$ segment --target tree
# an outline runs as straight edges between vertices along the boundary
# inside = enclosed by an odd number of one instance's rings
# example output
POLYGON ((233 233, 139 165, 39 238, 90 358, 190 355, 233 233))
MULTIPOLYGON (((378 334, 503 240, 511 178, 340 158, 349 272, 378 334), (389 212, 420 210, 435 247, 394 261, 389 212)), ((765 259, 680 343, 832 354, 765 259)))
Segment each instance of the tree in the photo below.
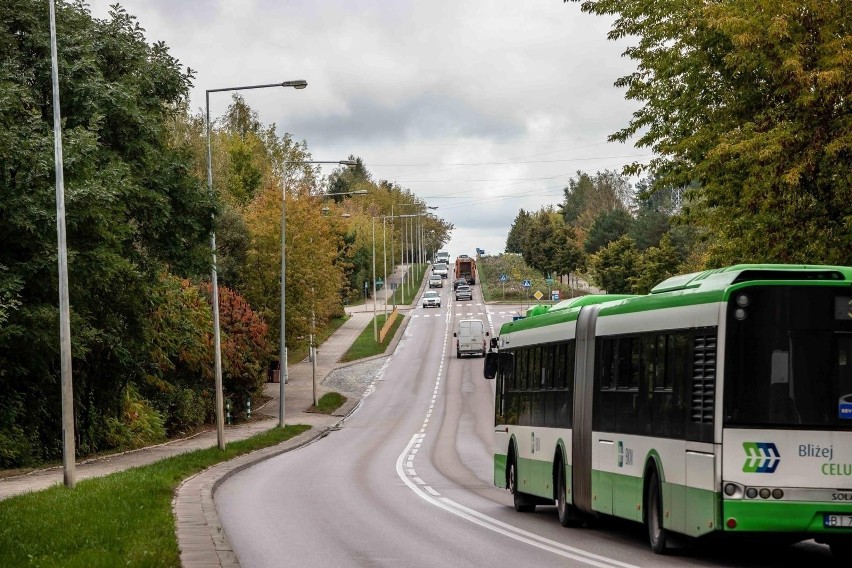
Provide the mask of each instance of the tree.
POLYGON ((595 282, 600 288, 604 289, 609 293, 623 294, 632 292, 633 288, 630 280, 637 276, 641 262, 640 254, 634 242, 626 235, 607 245, 590 258, 591 271, 595 282))
MULTIPOLYGON (((58 52, 63 123, 64 167, 77 447, 84 454, 107 446, 104 423, 121 415, 128 384, 142 381, 149 354, 145 326, 152 284, 165 266, 183 276, 202 274, 209 269, 210 212, 215 208, 202 181, 192 176, 192 153, 171 134, 175 117, 183 112, 193 72, 182 69, 163 43, 148 44, 135 19, 117 7, 107 20, 93 20, 84 5, 59 2, 57 6, 58 52)), ((50 55, 47 4, 28 0, 12 0, 0 4, 0 185, 0 286, 15 303, 8 309, 0 340, 0 436, 15 441, 19 463, 62 456, 58 433, 60 412, 56 254, 54 169, 50 55)))
POLYGON ((609 38, 639 38, 625 53, 637 62, 637 70, 615 83, 626 88, 626 97, 643 103, 628 125, 609 138, 625 142, 636 134, 639 147, 651 147, 658 156, 647 165, 634 164, 627 173, 652 172, 657 187, 686 187, 693 183, 691 205, 683 209, 688 219, 706 230, 709 264, 718 265, 741 261, 852 264, 852 178, 847 174, 852 153, 852 101, 852 45, 849 41, 850 16, 845 2, 833 0, 729 0, 705 3, 682 0, 662 3, 643 0, 585 0, 583 11, 616 16, 609 38))
POLYGON ((604 246, 626 234, 632 229, 634 221, 630 214, 625 209, 616 209, 608 211, 604 211, 596 216, 589 230, 584 243, 584 248, 587 253, 594 253, 604 246))
POLYGON ((505 251, 511 253, 522 253, 523 241, 525 235, 529 228, 530 220, 530 214, 523 209, 520 209, 509 231, 506 242, 505 251))
POLYGON ((565 274, 575 270, 584 263, 585 257, 575 239, 574 229, 563 222, 561 215, 550 209, 542 209, 531 215, 528 228, 522 241, 522 253, 524 260, 529 266, 538 270, 544 275, 551 274, 565 274))
POLYGON ((351 154, 347 160, 355 161, 355 166, 340 166, 328 177, 327 190, 337 204, 347 197, 343 194, 365 190, 369 191, 372 185, 372 179, 361 158, 357 158, 351 154))
POLYGON ((681 264, 681 259, 669 236, 664 234, 658 247, 652 247, 642 253, 636 274, 628 278, 631 292, 638 294, 647 294, 655 286, 664 280, 679 273, 681 264))

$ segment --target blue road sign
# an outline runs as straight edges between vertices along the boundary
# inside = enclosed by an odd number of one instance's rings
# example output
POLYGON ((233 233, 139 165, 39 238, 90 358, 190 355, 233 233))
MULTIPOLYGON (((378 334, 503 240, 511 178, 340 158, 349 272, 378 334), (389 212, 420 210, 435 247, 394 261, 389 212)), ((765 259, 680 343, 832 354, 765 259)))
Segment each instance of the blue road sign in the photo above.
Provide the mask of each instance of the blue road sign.
POLYGON ((507 276, 508 275, 502 274, 500 277, 500 281, 502 282, 506 282, 509 280, 507 276))
POLYGON ((524 280, 523 283, 523 287, 528 288, 532 287, 531 286, 531 284, 530 280, 524 280))

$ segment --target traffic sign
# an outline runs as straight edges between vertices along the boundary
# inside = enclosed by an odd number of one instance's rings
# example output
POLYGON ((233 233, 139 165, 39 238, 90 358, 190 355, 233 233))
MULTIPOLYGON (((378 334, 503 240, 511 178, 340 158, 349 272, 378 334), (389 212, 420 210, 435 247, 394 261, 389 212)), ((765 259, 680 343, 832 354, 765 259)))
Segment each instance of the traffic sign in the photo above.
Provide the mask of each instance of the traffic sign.
POLYGON ((553 290, 551 293, 551 300, 555 302, 559 301, 560 299, 560 291, 558 290, 553 290))
POLYGON ((509 280, 507 275, 503 274, 500 277, 500 281, 502 282, 506 282, 509 280))
POLYGON ((542 292, 537 290, 533 295, 536 300, 541 300, 541 299, 544 295, 542 292))
POLYGON ((530 280, 524 280, 523 283, 523 287, 528 288, 532 287, 531 286, 531 284, 530 280))

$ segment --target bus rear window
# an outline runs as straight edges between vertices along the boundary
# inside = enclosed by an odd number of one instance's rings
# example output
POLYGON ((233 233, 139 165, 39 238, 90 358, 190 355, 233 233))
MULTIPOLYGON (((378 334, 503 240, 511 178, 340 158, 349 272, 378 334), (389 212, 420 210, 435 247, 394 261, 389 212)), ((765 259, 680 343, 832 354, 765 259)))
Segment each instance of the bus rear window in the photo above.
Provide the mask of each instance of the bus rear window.
POLYGON ((734 294, 728 307, 725 376, 725 422, 730 425, 764 427, 771 426, 852 429, 852 412, 844 401, 852 398, 852 320, 837 318, 837 294, 835 288, 805 286, 746 288, 734 294))

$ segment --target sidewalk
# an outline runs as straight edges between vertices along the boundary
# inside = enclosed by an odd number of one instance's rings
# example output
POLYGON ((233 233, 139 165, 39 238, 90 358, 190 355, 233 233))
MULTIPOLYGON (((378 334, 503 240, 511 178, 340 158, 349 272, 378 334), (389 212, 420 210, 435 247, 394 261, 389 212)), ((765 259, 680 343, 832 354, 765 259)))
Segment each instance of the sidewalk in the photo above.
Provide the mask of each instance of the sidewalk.
MULTIPOLYGON (((325 435, 342 421, 360 402, 351 398, 332 415, 305 412, 313 405, 313 365, 308 359, 288 366, 288 382, 285 386, 285 424, 309 424, 310 429, 302 434, 278 445, 251 453, 216 465, 184 481, 178 489, 173 502, 182 565, 186 568, 197 568, 226 566, 235 568, 239 565, 224 533, 213 503, 213 494, 218 486, 231 475, 260 461, 305 445, 325 435)), ((217 434, 215 428, 192 437, 77 463, 75 476, 78 481, 145 465, 179 454, 217 446, 217 434)), ((317 349, 316 380, 318 398, 330 390, 322 386, 323 381, 334 368, 349 365, 336 363, 373 318, 373 302, 345 309, 350 318, 317 349)), ((255 411, 256 421, 225 428, 225 443, 244 439, 277 426, 278 422, 280 383, 265 383, 264 392, 273 399, 255 411)), ((0 500, 19 494, 41 490, 63 482, 64 468, 57 466, 15 477, 0 479, 0 500)), ((377 313, 384 313, 383 295, 379 294, 375 308, 377 313)), ((399 339, 399 334, 387 351, 390 355, 399 339)))

